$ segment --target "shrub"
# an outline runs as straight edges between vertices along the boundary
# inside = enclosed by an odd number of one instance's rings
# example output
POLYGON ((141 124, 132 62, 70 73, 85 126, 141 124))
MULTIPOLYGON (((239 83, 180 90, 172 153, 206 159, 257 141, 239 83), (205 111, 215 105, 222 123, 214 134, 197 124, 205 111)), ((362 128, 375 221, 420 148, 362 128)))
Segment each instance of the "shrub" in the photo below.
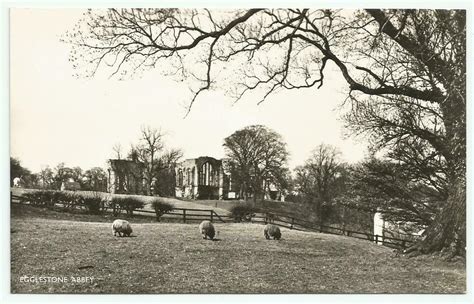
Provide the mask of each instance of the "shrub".
POLYGON ((160 219, 163 215, 172 211, 174 207, 173 205, 162 201, 158 199, 156 199, 151 202, 152 209, 153 208, 155 211, 157 221, 160 221, 160 219))
POLYGON ((58 192, 59 194, 57 198, 63 205, 64 209, 69 210, 73 210, 78 206, 81 204, 81 196, 75 193, 71 192, 58 192))
POLYGON ((56 203, 61 203, 62 196, 61 195, 61 194, 56 191, 50 191, 52 190, 48 191, 44 191, 42 194, 43 200, 45 207, 49 208, 53 208, 54 207, 56 203))
POLYGON ((99 192, 97 192, 97 195, 101 195, 100 196, 102 199, 101 212, 107 212, 107 211, 109 207, 111 198, 106 196, 101 196, 103 195, 99 192))
POLYGON ((112 198, 111 205, 114 211, 114 215, 120 214, 120 210, 125 210, 128 216, 129 215, 133 215, 133 211, 137 209, 140 209, 144 207, 144 202, 134 197, 126 196, 117 196, 112 198))
POLYGON ((255 216, 255 213, 259 212, 259 209, 248 204, 244 204, 240 205, 237 205, 233 207, 232 207, 230 211, 236 222, 249 221, 255 216))
POLYGON ((60 191, 50 191, 51 193, 51 201, 55 203, 52 206, 57 203, 62 205, 65 209, 74 209, 74 207, 77 203, 79 198, 79 196, 73 193, 66 192, 60 191))
POLYGON ((101 197, 97 195, 98 196, 83 197, 81 198, 81 202, 84 207, 85 207, 88 213, 93 214, 98 214, 102 213, 105 204, 105 200, 101 197))
POLYGON ((34 206, 39 206, 43 205, 43 201, 40 192, 43 192, 41 191, 35 191, 33 192, 27 192, 23 194, 22 195, 20 198, 20 202, 23 203, 28 203, 34 206))
POLYGON ((55 191, 43 190, 37 190, 39 191, 28 192, 23 194, 21 198, 21 202, 29 202, 31 205, 36 206, 49 207, 53 207, 56 201, 55 196, 55 191))
POLYGON ((117 217, 121 212, 121 208, 119 204, 117 199, 112 198, 107 202, 108 206, 108 208, 112 210, 112 212, 113 216, 117 217))
POLYGON ((91 214, 100 214, 107 211, 108 207, 112 208, 114 216, 120 214, 122 210, 125 210, 128 215, 133 215, 134 210, 143 208, 145 204, 143 201, 137 198, 129 196, 114 196, 108 203, 108 199, 98 192, 84 193, 79 193, 71 191, 39 190, 35 191, 27 192, 20 197, 20 202, 24 203, 28 203, 34 206, 38 206, 52 208, 59 204, 62 210, 67 211, 72 211, 76 209, 82 209, 91 214))

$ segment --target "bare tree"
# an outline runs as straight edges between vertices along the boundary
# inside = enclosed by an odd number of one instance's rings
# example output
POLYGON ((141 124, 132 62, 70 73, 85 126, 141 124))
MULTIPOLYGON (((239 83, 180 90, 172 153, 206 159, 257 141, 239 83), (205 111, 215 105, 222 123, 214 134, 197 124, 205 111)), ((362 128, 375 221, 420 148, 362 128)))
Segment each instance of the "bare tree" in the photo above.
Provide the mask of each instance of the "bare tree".
POLYGON ((233 179, 239 186, 240 190, 240 196, 247 200, 249 192, 253 194, 254 203, 260 196, 263 200, 265 188, 270 183, 277 185, 281 185, 281 180, 286 172, 285 169, 288 156, 286 145, 279 134, 262 125, 252 125, 244 128, 235 132, 224 140, 224 145, 232 173, 233 179))
MULTIPOLYGON (((92 76, 99 66, 114 66, 112 74, 132 72, 136 69, 159 66, 166 59, 181 75, 195 80, 190 107, 202 91, 216 88, 216 84, 229 88, 237 99, 257 88, 264 90, 262 100, 278 89, 295 89, 323 86, 327 66, 331 63, 340 71, 349 88, 348 103, 353 111, 365 111, 367 105, 374 106, 373 111, 388 113, 383 122, 387 133, 383 136, 384 145, 389 149, 407 137, 422 141, 439 155, 445 163, 448 194, 445 206, 438 212, 436 219, 429 228, 426 239, 411 249, 423 252, 431 252, 448 248, 454 254, 465 255, 466 215, 465 183, 466 151, 466 10, 388 10, 372 9, 352 11, 342 10, 278 9, 257 9, 226 11, 159 9, 113 9, 102 11, 90 11, 66 39, 75 44, 71 60, 75 66, 85 67, 92 76), (413 110, 419 115, 401 115, 413 110)), ((381 125, 377 123, 366 131, 378 138, 381 125)))
POLYGON ((334 147, 329 145, 321 144, 313 151, 311 156, 306 162, 304 166, 297 168, 296 173, 296 178, 297 188, 305 197, 305 199, 314 205, 316 213, 322 224, 330 215, 334 201, 334 199, 340 192, 341 185, 339 177, 342 175, 343 164, 340 159, 340 152, 334 147))
POLYGON ((78 172, 71 168, 65 166, 64 162, 60 162, 54 169, 54 178, 53 176, 55 190, 56 188, 58 191, 61 187, 62 183, 66 182, 70 179, 73 179, 77 177, 76 174, 78 172))
POLYGON ((85 171, 84 175, 87 179, 87 183, 86 187, 90 190, 97 191, 101 191, 105 192, 107 187, 107 175, 105 170, 99 167, 94 167, 90 169, 85 171))
POLYGON ((41 168, 40 172, 38 173, 42 188, 49 189, 53 189, 54 187, 54 173, 52 169, 48 166, 41 168))
POLYGON ((180 149, 169 149, 160 155, 155 169, 156 171, 156 179, 154 185, 154 189, 157 194, 161 196, 174 196, 175 194, 176 179, 175 174, 175 166, 180 160, 183 156, 183 151, 180 149))
POLYGON ((141 129, 141 136, 140 140, 138 144, 132 147, 132 157, 137 157, 140 162, 143 163, 145 169, 144 176, 146 186, 145 190, 147 195, 151 195, 152 193, 153 182, 156 178, 156 167, 158 163, 159 152, 160 153, 164 147, 163 138, 163 134, 161 130, 147 126, 143 126, 141 129))
POLYGON ((122 157, 122 147, 120 143, 116 143, 113 147, 113 150, 115 154, 115 157, 120 160, 122 157))

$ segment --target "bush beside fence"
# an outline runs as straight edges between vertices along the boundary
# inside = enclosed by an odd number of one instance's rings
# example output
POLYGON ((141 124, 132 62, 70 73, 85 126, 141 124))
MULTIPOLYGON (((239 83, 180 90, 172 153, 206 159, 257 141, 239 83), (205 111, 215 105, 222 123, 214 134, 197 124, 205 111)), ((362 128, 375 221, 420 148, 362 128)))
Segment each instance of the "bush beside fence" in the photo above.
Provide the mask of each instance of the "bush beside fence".
POLYGON ((71 211, 75 209, 82 209, 91 214, 99 214, 103 212, 107 209, 105 199, 100 194, 92 195, 80 195, 74 192, 70 191, 39 190, 37 191, 27 192, 18 198, 20 203, 26 203, 35 206, 50 208, 51 209, 60 208, 71 211))

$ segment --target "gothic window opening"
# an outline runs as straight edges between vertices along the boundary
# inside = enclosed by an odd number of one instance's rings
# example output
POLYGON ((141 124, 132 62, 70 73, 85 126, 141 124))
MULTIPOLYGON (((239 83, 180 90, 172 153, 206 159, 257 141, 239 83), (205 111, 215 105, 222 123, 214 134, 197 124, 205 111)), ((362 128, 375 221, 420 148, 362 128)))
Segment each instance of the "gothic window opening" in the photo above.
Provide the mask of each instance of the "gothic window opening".
POLYGON ((207 186, 214 185, 215 180, 213 167, 212 166, 209 162, 207 162, 202 165, 199 180, 199 184, 207 186))
POLYGON ((178 174, 178 186, 181 186, 179 187, 183 186, 183 174, 182 169, 179 169, 178 174))

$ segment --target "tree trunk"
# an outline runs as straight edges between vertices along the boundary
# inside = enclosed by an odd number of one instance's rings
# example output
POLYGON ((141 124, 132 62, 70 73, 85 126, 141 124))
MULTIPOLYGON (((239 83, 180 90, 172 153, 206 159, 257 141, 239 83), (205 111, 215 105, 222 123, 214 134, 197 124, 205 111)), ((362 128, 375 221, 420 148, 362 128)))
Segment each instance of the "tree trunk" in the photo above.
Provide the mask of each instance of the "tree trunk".
POLYGON ((253 196, 252 198, 253 206, 257 205, 256 204, 259 193, 258 183, 255 183, 253 187, 254 188, 253 191, 253 196))
POLYGON ((319 199, 320 198, 316 198, 315 205, 314 204, 315 210, 315 212, 318 220, 321 225, 323 224, 323 220, 321 212, 321 203, 319 199))
POLYGON ((254 188, 252 192, 253 192, 252 201, 251 205, 254 209, 256 207, 258 192, 257 188, 256 188, 254 184, 253 188, 254 188))
POLYGON ((437 213, 432 225, 426 229, 426 237, 420 242, 407 250, 407 252, 416 251, 423 253, 431 253, 437 251, 448 252, 449 257, 456 256, 461 256, 465 257, 466 253, 466 111, 466 106, 464 102, 465 92, 465 84, 461 83, 460 87, 464 89, 453 95, 449 101, 441 105, 443 114, 445 121, 446 133, 445 137, 449 153, 445 153, 446 162, 447 166, 448 196, 446 203, 441 210, 437 213))
POLYGON ((465 257, 466 253, 466 203, 465 178, 459 177, 452 181, 447 202, 437 215, 431 226, 427 228, 426 237, 420 242, 416 244, 411 248, 407 249, 407 252, 416 251, 423 253, 430 253, 438 251, 448 252, 449 257, 456 256, 461 256, 465 257))
POLYGON ((242 198, 243 196, 245 202, 246 200, 247 202, 248 198, 247 184, 248 183, 244 182, 241 190, 243 195, 242 198))

